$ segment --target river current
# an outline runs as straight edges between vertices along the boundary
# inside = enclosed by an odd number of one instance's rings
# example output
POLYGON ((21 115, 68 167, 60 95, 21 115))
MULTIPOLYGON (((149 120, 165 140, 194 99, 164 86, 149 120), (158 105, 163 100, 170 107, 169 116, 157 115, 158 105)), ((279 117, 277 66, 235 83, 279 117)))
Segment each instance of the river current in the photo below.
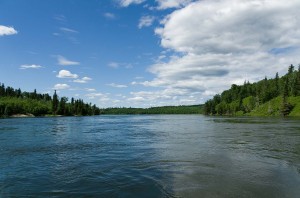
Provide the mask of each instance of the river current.
POLYGON ((155 197, 293 197, 299 197, 300 193, 300 119, 208 117, 197 115, 137 115, 135 116, 107 116, 0 119, 0 197, 155 197))

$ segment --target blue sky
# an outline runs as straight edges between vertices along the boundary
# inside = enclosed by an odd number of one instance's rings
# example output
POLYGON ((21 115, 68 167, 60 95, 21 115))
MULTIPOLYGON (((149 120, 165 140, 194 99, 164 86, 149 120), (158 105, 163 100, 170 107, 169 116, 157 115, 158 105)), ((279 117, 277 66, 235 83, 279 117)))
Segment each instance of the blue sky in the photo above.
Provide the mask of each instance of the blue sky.
POLYGON ((246 80, 257 81, 265 76, 272 77, 277 72, 284 74, 288 65, 300 63, 298 58, 300 42, 300 20, 299 15, 300 1, 292 0, 288 2, 259 0, 218 0, 204 1, 182 0, 79 0, 0 0, 0 82, 27 91, 49 92, 51 95, 56 88, 61 96, 80 98, 96 104, 101 107, 119 106, 145 107, 167 105, 199 104, 225 89, 229 88, 232 83, 241 84, 246 80))

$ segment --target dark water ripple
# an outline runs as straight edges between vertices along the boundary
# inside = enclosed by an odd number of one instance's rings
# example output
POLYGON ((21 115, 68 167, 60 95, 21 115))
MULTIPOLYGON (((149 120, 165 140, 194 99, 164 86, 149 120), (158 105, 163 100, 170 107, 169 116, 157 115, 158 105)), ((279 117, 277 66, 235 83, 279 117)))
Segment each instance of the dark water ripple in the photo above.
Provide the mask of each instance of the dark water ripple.
POLYGON ((111 116, 11 119, 0 120, 0 197, 298 197, 300 193, 300 121, 295 119, 259 118, 220 118, 197 116, 177 116, 111 116))

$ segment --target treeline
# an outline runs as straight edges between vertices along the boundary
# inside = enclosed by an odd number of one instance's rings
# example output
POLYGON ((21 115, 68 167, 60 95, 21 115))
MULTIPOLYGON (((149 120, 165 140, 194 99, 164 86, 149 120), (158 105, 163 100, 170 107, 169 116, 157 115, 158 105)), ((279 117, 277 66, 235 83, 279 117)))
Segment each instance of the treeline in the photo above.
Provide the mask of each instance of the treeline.
MULTIPOLYGON (((267 79, 267 77, 259 82, 253 83, 245 82, 244 85, 237 85, 233 84, 230 89, 223 92, 214 96, 213 99, 207 101, 204 106, 204 113, 207 115, 241 115, 249 113, 256 108, 265 103, 277 97, 281 97, 281 106, 279 110, 281 114, 285 116, 289 114, 293 108, 293 105, 289 103, 288 97, 296 97, 300 96, 300 64, 297 71, 294 66, 295 65, 290 65, 287 74, 279 78, 278 72, 273 79, 267 79)), ((269 106, 270 115, 274 109, 272 109, 272 106, 269 106)))
POLYGON ((100 109, 94 105, 90 103, 84 103, 83 100, 71 98, 70 103, 67 97, 59 97, 55 91, 52 97, 47 93, 43 94, 37 93, 36 89, 32 92, 22 92, 21 89, 15 89, 9 86, 5 88, 5 85, 0 83, 0 117, 8 117, 17 114, 31 114, 35 116, 53 115, 74 116, 80 115, 84 116, 89 115, 100 115, 100 109))
POLYGON ((101 109, 101 114, 119 115, 134 114, 201 114, 203 113, 202 108, 204 106, 200 105, 191 105, 189 106, 164 106, 160 107, 142 108, 127 108, 123 107, 117 108, 111 108, 101 109))

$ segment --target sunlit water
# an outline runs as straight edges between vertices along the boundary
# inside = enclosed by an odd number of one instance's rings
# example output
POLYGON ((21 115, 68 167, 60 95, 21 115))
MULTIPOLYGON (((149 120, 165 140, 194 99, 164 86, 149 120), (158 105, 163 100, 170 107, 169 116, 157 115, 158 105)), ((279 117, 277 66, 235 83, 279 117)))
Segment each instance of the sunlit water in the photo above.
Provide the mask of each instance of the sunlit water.
POLYGON ((182 115, 152 115, 150 116, 112 116, 6 119, 0 120, 0 197, 175 197, 300 197, 300 120, 272 118, 228 118, 182 115))

